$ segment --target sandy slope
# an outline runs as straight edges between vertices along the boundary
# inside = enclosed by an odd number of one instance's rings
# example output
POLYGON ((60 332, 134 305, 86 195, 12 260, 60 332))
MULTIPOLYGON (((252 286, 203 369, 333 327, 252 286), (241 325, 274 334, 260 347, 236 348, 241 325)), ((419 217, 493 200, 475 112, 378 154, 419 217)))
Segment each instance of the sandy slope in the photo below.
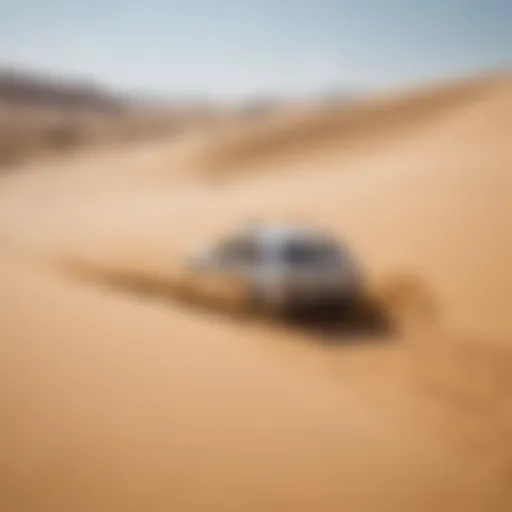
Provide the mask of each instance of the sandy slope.
POLYGON ((459 85, 386 101, 350 114, 297 114, 295 118, 247 129, 234 138, 218 135, 216 141, 184 141, 175 154, 161 144, 65 164, 64 169, 39 171, 5 179, 0 190, 1 301, 0 405, 3 419, 0 498, 6 510, 233 510, 424 510, 499 511, 511 506, 512 456, 507 446, 512 434, 511 359, 512 325, 508 313, 512 290, 511 241, 512 87, 505 79, 459 85), (381 334, 377 341, 341 332, 327 339, 319 333, 232 319, 171 300, 157 300, 110 286, 107 275, 127 283, 145 278, 171 292, 184 250, 245 216, 300 217, 328 227, 351 243, 374 281, 411 272, 425 283, 442 315, 439 325, 411 325, 401 334, 381 334), (71 261, 100 279, 78 280, 62 271, 71 261), (213 172, 228 177, 223 182, 204 180, 213 172))

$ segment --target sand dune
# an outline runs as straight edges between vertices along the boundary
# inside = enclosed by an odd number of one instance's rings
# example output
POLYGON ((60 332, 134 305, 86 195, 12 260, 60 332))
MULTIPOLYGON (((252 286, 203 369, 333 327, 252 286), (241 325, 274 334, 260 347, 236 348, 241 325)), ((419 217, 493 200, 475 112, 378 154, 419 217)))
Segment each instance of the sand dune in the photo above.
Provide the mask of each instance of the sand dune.
POLYGON ((231 171, 236 177, 244 167, 252 167, 280 159, 288 160, 295 154, 297 159, 306 158, 314 150, 325 151, 329 146, 337 151, 361 150, 363 145, 384 143, 403 134, 449 115, 452 111, 476 100, 479 95, 484 96, 494 90, 501 88, 506 79, 499 76, 445 84, 435 87, 427 87, 404 93, 356 102, 352 105, 328 106, 321 108, 312 107, 276 115, 251 123, 236 123, 223 137, 211 140, 204 152, 204 165, 213 172, 222 174, 231 171))
POLYGON ((141 147, 128 148, 125 154, 97 155, 94 173, 78 159, 57 173, 35 172, 5 178, 0 189, 1 295, 6 307, 0 312, 2 392, 0 398, 3 421, 0 500, 4 510, 247 510, 415 510, 506 511, 511 505, 512 453, 507 449, 512 433, 511 324, 508 307, 512 293, 511 179, 512 85, 506 77, 465 82, 372 102, 347 112, 299 112, 237 128, 237 134, 223 132, 191 143, 186 150, 150 145, 147 159, 124 175, 125 164, 141 155, 141 147), (174 284, 185 252, 207 236, 212 236, 248 217, 275 218, 297 217, 324 226, 346 240, 365 266, 372 283, 412 273, 423 284, 441 314, 437 324, 410 323, 398 333, 382 333, 375 339, 340 331, 326 338, 325 333, 224 317, 212 310, 193 308, 173 298, 174 284), (112 283, 142 281, 160 285, 161 297, 150 297, 112 283), (87 270, 94 279, 77 279, 66 271, 71 264, 87 270), (212 174, 230 177, 222 181, 209 180, 212 174))

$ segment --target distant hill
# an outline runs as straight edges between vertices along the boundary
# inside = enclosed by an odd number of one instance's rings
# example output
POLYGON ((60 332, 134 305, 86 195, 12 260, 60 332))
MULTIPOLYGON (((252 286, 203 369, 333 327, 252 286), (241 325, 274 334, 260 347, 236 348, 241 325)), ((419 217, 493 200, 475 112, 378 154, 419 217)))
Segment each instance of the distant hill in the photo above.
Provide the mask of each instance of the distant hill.
POLYGON ((152 103, 136 98, 118 95, 94 84, 47 77, 29 72, 0 69, 0 166, 11 166, 41 155, 66 151, 76 147, 97 144, 114 143, 169 135, 190 125, 201 121, 201 112, 190 113, 163 101, 152 103))
POLYGON ((84 110, 85 109, 106 113, 119 112, 128 105, 121 98, 108 93, 93 85, 85 83, 68 82, 19 71, 5 70, 0 70, 0 104, 7 104, 11 106, 36 107, 47 107, 84 110))

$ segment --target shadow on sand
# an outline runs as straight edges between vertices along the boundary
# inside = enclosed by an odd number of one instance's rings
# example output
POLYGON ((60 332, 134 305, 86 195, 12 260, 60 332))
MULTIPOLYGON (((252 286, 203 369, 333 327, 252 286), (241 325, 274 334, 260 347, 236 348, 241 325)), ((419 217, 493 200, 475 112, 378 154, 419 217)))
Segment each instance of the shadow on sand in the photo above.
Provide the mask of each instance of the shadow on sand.
POLYGON ((384 308, 368 299, 362 297, 349 303, 334 304, 292 312, 280 318, 284 326, 289 329, 302 332, 314 336, 315 340, 327 345, 380 342, 387 338, 395 329, 391 316, 387 314, 384 308))
POLYGON ((92 272, 73 272, 75 278, 83 279, 121 292, 156 301, 163 301, 192 310, 200 314, 224 319, 229 322, 257 324, 277 327, 292 334, 305 335, 316 342, 331 346, 348 344, 381 342, 396 330, 391 316, 382 304, 364 296, 349 302, 310 307, 278 314, 273 314, 248 308, 234 308, 219 301, 208 299, 199 295, 182 294, 172 283, 131 275, 103 272, 92 272))

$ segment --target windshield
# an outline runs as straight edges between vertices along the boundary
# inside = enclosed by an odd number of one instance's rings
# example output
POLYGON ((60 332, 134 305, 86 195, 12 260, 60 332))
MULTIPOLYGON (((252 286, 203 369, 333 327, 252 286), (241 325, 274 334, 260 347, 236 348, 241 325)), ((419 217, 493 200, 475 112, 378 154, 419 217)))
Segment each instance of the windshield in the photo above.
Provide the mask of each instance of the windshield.
POLYGON ((283 246, 281 253, 281 257, 285 263, 293 265, 315 265, 330 264, 339 261, 339 250, 333 245, 326 243, 309 243, 301 241, 290 242, 283 246))

